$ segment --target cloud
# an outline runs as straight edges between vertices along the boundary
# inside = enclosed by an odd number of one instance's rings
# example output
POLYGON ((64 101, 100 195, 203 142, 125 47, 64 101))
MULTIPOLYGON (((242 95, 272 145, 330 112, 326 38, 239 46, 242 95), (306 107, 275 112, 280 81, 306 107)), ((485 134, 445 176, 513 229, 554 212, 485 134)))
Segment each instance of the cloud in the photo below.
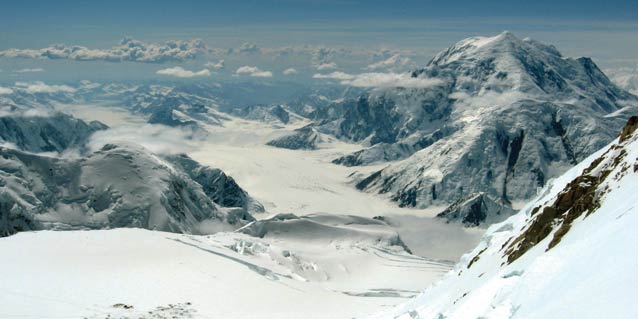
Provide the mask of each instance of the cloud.
POLYGON ((244 43, 239 47, 238 51, 239 53, 248 54, 257 54, 261 52, 260 48, 255 44, 253 43, 244 43))
POLYGON ((334 69, 338 67, 337 66, 334 62, 329 62, 331 63, 323 63, 315 66, 316 69, 321 71, 322 70, 334 69))
POLYGON ((312 63, 315 67, 324 64, 330 64, 332 60, 335 56, 337 51, 331 48, 324 47, 320 47, 315 49, 312 52, 312 56, 311 61, 312 63))
POLYGON ((178 66, 177 67, 162 69, 157 71, 156 74, 163 75, 173 76, 181 78, 185 78, 202 77, 212 75, 208 69, 203 69, 199 71, 190 71, 178 66))
POLYGON ((413 77, 408 73, 364 73, 355 75, 342 72, 334 72, 329 74, 317 74, 313 75, 313 78, 318 79, 328 79, 339 80, 342 85, 347 85, 357 87, 382 88, 404 87, 405 88, 426 88, 443 84, 442 80, 435 78, 429 78, 413 77))
POLYGON ((333 72, 328 74, 315 74, 314 73, 313 78, 318 79, 325 79, 346 80, 352 80, 355 76, 353 75, 338 71, 337 72, 333 72))
POLYGON ((257 67, 251 66, 243 66, 239 68, 234 72, 238 75, 249 75, 253 77, 272 77, 273 75, 271 71, 265 71, 261 70, 257 67))
POLYGON ((10 88, 0 87, 0 95, 12 94, 14 91, 10 88))
POLYGON ((91 150, 95 151, 100 149, 105 145, 109 143, 124 142, 130 142, 139 144, 156 154, 175 154, 191 152, 199 149, 198 144, 204 137, 201 132, 194 131, 187 128, 177 128, 153 124, 145 124, 141 126, 121 126, 97 132, 92 135, 88 145, 91 150))
POLYGON ((195 58, 199 54, 206 52, 208 49, 201 40, 197 39, 185 41, 180 40, 168 41, 162 44, 152 43, 147 43, 129 38, 125 38, 117 45, 109 49, 90 49, 86 47, 75 45, 71 46, 60 44, 40 49, 20 49, 12 48, 0 52, 0 57, 19 58, 48 59, 67 59, 81 61, 93 61, 97 60, 113 62, 120 62, 124 61, 150 63, 158 63, 182 61, 195 58))
POLYGON ((369 65, 363 69, 369 70, 386 69, 391 69, 401 67, 405 67, 412 64, 412 59, 405 57, 401 57, 401 55, 397 53, 386 59, 369 65))
POLYGON ((614 69, 608 69, 604 71, 614 83, 623 89, 635 95, 638 95, 638 65, 632 68, 627 67, 614 69))
POLYGON ((293 75, 298 74, 297 70, 293 68, 289 68, 285 70, 282 73, 285 75, 293 75))
POLYGON ((76 89, 72 87, 65 85, 48 85, 40 81, 34 82, 16 82, 14 89, 22 91, 33 94, 40 93, 46 93, 50 94, 57 93, 72 93, 76 91, 76 89))
POLYGON ((41 68, 25 68, 16 70, 12 71, 15 73, 29 73, 44 72, 45 70, 41 68))
POLYGON ((225 62, 223 58, 216 63, 211 62, 207 62, 207 63, 203 65, 208 68, 216 70, 220 70, 225 68, 225 62))

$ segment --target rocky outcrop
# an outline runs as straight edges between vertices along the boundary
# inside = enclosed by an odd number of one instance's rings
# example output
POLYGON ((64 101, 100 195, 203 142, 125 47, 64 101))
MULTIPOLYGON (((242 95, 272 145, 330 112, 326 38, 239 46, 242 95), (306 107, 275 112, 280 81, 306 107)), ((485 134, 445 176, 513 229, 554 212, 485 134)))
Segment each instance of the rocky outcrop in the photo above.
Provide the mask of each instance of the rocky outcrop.
POLYGON ((83 151, 86 150, 86 144, 93 133, 97 131, 106 129, 108 127, 100 122, 94 121, 87 123, 64 113, 55 113, 49 116, 31 116, 18 114, 14 115, 0 117, 0 142, 9 143, 23 150, 31 152, 62 152, 71 148, 76 148, 83 151))
POLYGON ((294 150, 312 150, 317 149, 318 144, 321 142, 321 137, 319 133, 315 129, 315 128, 310 125, 295 130, 293 133, 270 141, 265 144, 276 147, 280 148, 284 148, 294 150))
POLYGON ((249 212, 259 213, 264 211, 263 206, 258 202, 249 196, 247 192, 238 185, 233 178, 227 175, 220 169, 203 166, 189 157, 188 155, 183 154, 179 155, 163 156, 166 160, 186 173, 189 177, 202 186, 203 190, 210 199, 217 204, 223 207, 236 208, 242 208, 249 212))
POLYGON ((460 222, 466 226, 473 227, 485 224, 489 225, 495 223, 500 222, 513 215, 516 211, 497 199, 485 193, 475 193, 458 200, 436 216, 436 217, 445 219, 448 222, 460 222))

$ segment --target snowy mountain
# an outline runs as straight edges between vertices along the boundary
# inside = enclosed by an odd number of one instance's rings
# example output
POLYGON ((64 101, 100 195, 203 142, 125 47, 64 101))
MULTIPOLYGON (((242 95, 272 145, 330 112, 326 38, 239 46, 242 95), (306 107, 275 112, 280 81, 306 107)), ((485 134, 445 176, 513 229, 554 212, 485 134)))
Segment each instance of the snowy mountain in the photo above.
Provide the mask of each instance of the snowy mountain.
POLYGON ((506 203, 528 200, 552 178, 559 175, 611 141, 629 113, 636 108, 637 98, 614 85, 589 58, 565 58, 552 46, 529 39, 520 39, 507 32, 493 37, 475 37, 464 40, 435 56, 426 67, 412 73, 413 78, 431 80, 425 88, 376 89, 358 98, 330 105, 325 116, 314 122, 317 130, 343 139, 362 143, 368 147, 354 153, 335 159, 335 163, 352 166, 391 161, 386 168, 355 181, 358 188, 370 192, 385 194, 403 207, 426 207, 432 205, 449 204, 475 193, 483 192, 506 203))
POLYGON ((0 142, 12 144, 20 149, 32 152, 62 152, 68 149, 75 148, 81 151, 85 150, 89 137, 95 132, 99 130, 103 130, 108 127, 100 122, 94 121, 87 123, 66 114, 58 113, 41 115, 43 114, 29 115, 28 112, 24 114, 17 113, 0 117, 0 142))
POLYGON ((137 145, 124 143, 106 145, 101 149, 79 159, 68 159, 44 156, 4 147, 0 148, 0 234, 6 236, 20 231, 46 229, 102 229, 122 227, 135 227, 184 233, 208 234, 223 230, 231 230, 241 227, 253 219, 247 209, 251 201, 245 192, 222 172, 199 166, 188 159, 181 161, 190 163, 187 172, 137 145), (198 179, 202 184, 192 179, 190 175, 198 179))
POLYGON ((317 149, 319 143, 322 142, 322 137, 312 125, 308 125, 301 128, 295 130, 291 133, 267 142, 266 145, 282 148, 290 149, 295 150, 313 150, 317 149))
POLYGON ((468 253, 444 279, 430 287, 414 300, 377 318, 411 319, 416 318, 590 318, 632 318, 638 315, 632 296, 638 279, 631 271, 638 260, 631 247, 638 239, 634 226, 638 221, 638 212, 635 195, 638 191, 638 117, 633 116, 615 141, 587 158, 548 185, 541 194, 518 213, 504 222, 490 227, 480 244, 472 252, 468 253))

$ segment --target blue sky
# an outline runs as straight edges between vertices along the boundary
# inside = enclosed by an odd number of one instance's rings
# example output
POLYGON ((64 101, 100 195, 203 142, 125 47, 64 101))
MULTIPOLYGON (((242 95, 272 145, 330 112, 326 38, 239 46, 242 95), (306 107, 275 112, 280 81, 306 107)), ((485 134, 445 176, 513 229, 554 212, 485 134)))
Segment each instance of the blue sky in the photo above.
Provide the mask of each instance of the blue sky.
MULTIPOLYGON (((110 49, 126 36, 149 43, 160 43, 171 40, 201 39, 209 48, 236 49, 246 42, 261 48, 275 48, 307 46, 351 49, 366 54, 340 58, 339 69, 351 72, 384 57, 370 52, 393 50, 409 56, 415 65, 422 65, 438 51, 468 36, 493 35, 507 29, 522 37, 531 37, 554 44, 567 56, 591 56, 604 68, 635 67, 638 56, 638 0, 579 1, 540 0, 534 1, 513 0, 473 1, 468 0, 446 1, 311 0, 245 1, 119 1, 3 1, 0 13, 0 49, 41 49, 53 44, 79 45, 93 49, 110 49)), ((85 78, 96 79, 104 78, 153 79, 158 69, 178 66, 199 71, 207 61, 226 60, 227 71, 245 65, 255 66, 278 73, 288 68, 304 69, 301 56, 288 61, 264 56, 219 56, 211 55, 181 62, 173 61, 163 66, 145 63, 116 63, 100 61, 78 61, 13 58, 0 58, 0 82, 41 79, 62 81, 85 78), (42 69, 42 72, 13 72, 25 69, 42 69)))

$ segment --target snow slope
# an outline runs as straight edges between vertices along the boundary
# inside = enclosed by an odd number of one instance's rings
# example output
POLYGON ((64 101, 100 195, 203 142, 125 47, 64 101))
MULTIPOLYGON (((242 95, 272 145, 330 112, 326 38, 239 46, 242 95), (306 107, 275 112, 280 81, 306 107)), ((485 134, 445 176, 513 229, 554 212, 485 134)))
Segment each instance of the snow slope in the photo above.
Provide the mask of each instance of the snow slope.
POLYGON ((408 255, 401 248, 364 241, 357 242, 336 240, 329 244, 312 242, 300 237, 295 240, 283 241, 234 233, 221 233, 210 236, 194 236, 137 229, 54 232, 50 231, 26 232, 0 239, 0 250, 8 262, 0 263, 0 272, 4 275, 0 283, 0 316, 14 318, 175 318, 220 318, 247 319, 322 318, 347 319, 366 316, 403 301, 416 293, 417 285, 431 281, 450 269, 450 264, 408 255))
POLYGON ((638 117, 632 117, 617 140, 586 159, 547 186, 541 194, 518 213, 502 223, 493 225, 477 247, 463 258, 443 280, 433 285, 412 301, 376 318, 496 318, 632 318, 638 316, 633 296, 638 279, 632 271, 638 263, 638 258, 633 252, 633 246, 638 240, 634 226, 638 221, 638 131, 638 117))

